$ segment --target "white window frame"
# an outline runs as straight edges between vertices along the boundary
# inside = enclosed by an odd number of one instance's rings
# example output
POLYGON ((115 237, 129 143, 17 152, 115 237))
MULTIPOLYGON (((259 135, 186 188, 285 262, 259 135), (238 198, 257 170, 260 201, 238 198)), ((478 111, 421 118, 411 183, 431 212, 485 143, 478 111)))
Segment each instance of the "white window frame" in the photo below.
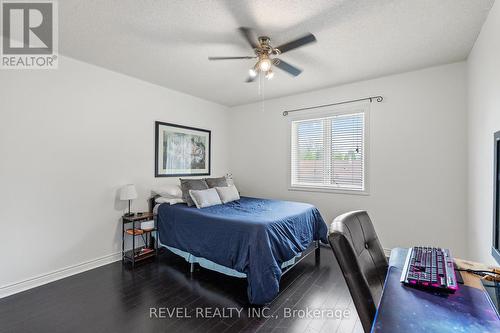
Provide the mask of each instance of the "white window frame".
POLYGON ((287 157, 287 182, 289 191, 297 191, 320 192, 357 195, 370 195, 370 189, 369 187, 370 181, 369 177, 370 173, 369 169, 370 161, 370 103, 364 103, 362 104, 345 106, 324 108, 321 112, 312 112, 310 111, 295 115, 289 115, 287 137, 288 152, 287 157), (292 121, 310 120, 356 113, 364 113, 364 122, 363 149, 364 153, 363 166, 363 189, 355 189, 341 188, 329 185, 322 186, 318 185, 302 185, 292 184, 292 121))

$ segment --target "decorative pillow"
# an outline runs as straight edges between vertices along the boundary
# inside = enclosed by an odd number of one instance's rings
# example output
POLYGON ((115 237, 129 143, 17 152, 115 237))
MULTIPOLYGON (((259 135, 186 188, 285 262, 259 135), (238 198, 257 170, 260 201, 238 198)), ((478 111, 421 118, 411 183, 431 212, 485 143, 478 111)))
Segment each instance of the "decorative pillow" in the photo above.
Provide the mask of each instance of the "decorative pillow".
POLYGON ((195 204, 198 209, 212 206, 222 204, 217 191, 215 190, 217 189, 211 188, 213 189, 199 190, 189 190, 190 195, 195 204))
POLYGON ((182 197, 186 202, 188 206, 192 206, 195 204, 191 197, 189 193, 189 190, 202 190, 207 189, 209 188, 205 180, 203 179, 180 179, 180 184, 182 192, 182 197))
POLYGON ((152 190, 155 193, 161 196, 161 197, 170 198, 182 198, 182 191, 180 186, 176 184, 164 184, 166 185, 161 185, 152 190))
POLYGON ((217 178, 205 178, 205 180, 209 188, 222 187, 227 187, 228 185, 226 177, 221 177, 217 178))
POLYGON ((236 187, 233 184, 232 186, 222 187, 217 187, 215 188, 219 196, 221 201, 225 204, 232 201, 240 200, 240 196, 238 191, 236 187))
POLYGON ((185 200, 181 198, 173 198, 159 197, 155 199, 155 202, 159 204, 160 203, 167 203, 171 205, 177 204, 180 203, 185 203, 185 200))

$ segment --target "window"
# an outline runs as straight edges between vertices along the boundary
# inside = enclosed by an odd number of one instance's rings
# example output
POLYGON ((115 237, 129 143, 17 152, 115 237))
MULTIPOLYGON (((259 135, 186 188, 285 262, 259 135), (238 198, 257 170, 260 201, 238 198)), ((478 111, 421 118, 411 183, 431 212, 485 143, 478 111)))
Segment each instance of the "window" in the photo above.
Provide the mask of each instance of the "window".
POLYGON ((367 109, 358 107, 347 112, 340 112, 320 117, 310 117, 306 119, 296 119, 291 121, 291 135, 290 184, 291 189, 307 189, 367 192, 366 175, 366 163, 367 109))

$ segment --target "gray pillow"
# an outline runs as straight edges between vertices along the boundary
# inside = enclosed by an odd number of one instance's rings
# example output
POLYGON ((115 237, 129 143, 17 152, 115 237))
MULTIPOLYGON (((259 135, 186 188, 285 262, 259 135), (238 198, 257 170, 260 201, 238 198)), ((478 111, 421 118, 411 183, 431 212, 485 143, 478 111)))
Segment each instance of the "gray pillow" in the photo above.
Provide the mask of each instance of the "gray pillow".
POLYGON ((236 187, 233 185, 232 186, 224 187, 217 187, 215 188, 223 204, 225 204, 229 202, 240 200, 240 196, 238 191, 236 187))
POLYGON ((195 204, 190 195, 189 190, 204 190, 209 188, 205 180, 203 179, 180 179, 180 184, 182 192, 182 197, 187 204, 188 206, 192 206, 195 204))
POLYGON ((198 209, 222 204, 222 203, 218 194, 217 190, 214 188, 210 188, 212 189, 200 190, 190 190, 189 192, 191 197, 196 205, 198 209))
POLYGON ((217 178, 205 178, 205 180, 209 188, 222 187, 227 187, 228 185, 226 177, 221 177, 217 178))

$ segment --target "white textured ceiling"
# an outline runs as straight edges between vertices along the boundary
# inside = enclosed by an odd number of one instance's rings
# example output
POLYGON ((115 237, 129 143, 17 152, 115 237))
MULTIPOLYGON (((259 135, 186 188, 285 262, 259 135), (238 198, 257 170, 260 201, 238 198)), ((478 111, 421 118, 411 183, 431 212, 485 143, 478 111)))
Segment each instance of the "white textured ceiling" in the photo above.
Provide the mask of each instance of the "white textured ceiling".
POLYGON ((270 36, 275 46, 311 31, 319 42, 281 55, 282 59, 304 70, 300 77, 294 78, 277 69, 273 81, 264 81, 265 98, 278 97, 344 83, 367 79, 466 59, 495 0, 247 0, 243 1, 231 0, 65 0, 59 2, 59 14, 60 52, 71 57, 117 71, 176 90, 227 105, 237 105, 261 100, 258 83, 245 83, 249 67, 253 64, 252 60, 208 62, 207 56, 253 55, 251 51, 237 31, 238 26, 252 27, 260 34, 270 36))

